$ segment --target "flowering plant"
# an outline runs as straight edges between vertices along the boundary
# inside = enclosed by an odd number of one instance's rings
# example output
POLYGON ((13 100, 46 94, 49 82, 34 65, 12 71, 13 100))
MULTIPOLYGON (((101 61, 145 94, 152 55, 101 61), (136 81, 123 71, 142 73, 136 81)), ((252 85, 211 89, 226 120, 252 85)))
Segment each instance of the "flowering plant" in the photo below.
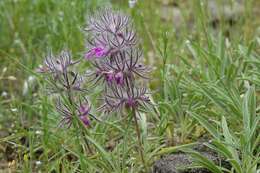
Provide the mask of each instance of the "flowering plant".
MULTIPOLYGON (((104 97, 103 96, 104 104, 100 107, 107 113, 125 109, 130 110, 135 121, 135 125, 139 143, 140 153, 145 169, 146 165, 143 154, 142 142, 138 123, 139 113, 141 109, 151 104, 146 87, 143 85, 148 78, 146 74, 150 71, 142 62, 143 55, 137 37, 137 35, 133 28, 133 25, 129 17, 119 12, 115 12, 109 9, 106 9, 90 17, 85 30, 87 34, 87 42, 86 46, 87 50, 84 57, 92 64, 92 70, 85 75, 94 86, 103 81, 104 87, 103 91, 104 97)), ((47 74, 50 83, 49 90, 60 94, 56 106, 57 110, 62 116, 60 124, 72 127, 74 117, 87 126, 90 126, 90 117, 96 119, 91 113, 91 108, 89 102, 85 96, 85 90, 83 86, 85 80, 73 67, 81 61, 72 61, 71 54, 67 51, 63 51, 60 55, 56 56, 50 55, 45 58, 44 65, 39 68, 38 72, 47 74)))
POLYGON ((72 125, 73 115, 78 115, 78 118, 87 126, 91 125, 90 124, 89 116, 90 112, 90 107, 87 98, 80 99, 86 90, 82 86, 84 81, 82 76, 78 75, 80 74, 71 68, 76 65, 80 61, 73 61, 70 52, 66 51, 62 51, 58 56, 50 55, 45 58, 43 65, 38 68, 38 72, 46 74, 45 78, 46 77, 50 83, 49 88, 48 86, 50 92, 59 94, 58 100, 56 104, 56 109, 63 117, 60 123, 62 125, 68 125, 69 128, 72 125))
POLYGON ((133 25, 129 17, 124 15, 119 12, 115 12, 109 9, 107 9, 98 13, 91 17, 85 29, 87 33, 87 51, 84 57, 92 63, 93 69, 88 75, 96 85, 101 79, 105 85, 104 90, 104 104, 102 107, 107 112, 111 112, 121 110, 125 108, 130 110, 135 121, 136 130, 138 138, 141 158, 146 169, 146 164, 144 158, 140 131, 138 125, 139 112, 141 107, 145 107, 150 104, 151 104, 148 95, 147 89, 143 86, 140 87, 140 79, 148 79, 147 74, 149 70, 142 62, 142 51, 138 43, 137 35, 133 28, 133 25))

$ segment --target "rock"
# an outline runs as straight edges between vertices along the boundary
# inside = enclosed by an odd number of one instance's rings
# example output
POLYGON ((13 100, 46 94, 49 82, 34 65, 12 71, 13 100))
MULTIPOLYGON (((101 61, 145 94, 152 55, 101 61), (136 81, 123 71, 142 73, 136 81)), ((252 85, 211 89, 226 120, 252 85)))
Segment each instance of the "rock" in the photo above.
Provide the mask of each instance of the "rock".
POLYGON ((208 2, 208 8, 210 12, 213 17, 214 18, 218 18, 220 14, 218 13, 222 13, 223 16, 228 19, 236 17, 238 17, 242 14, 244 10, 243 5, 239 2, 237 1, 233 2, 233 5, 231 5, 227 3, 221 4, 221 6, 220 7, 216 0, 211 0, 209 1, 208 2), (224 7, 221 7, 222 6, 224 7))
MULTIPOLYGON (((195 14, 193 14, 194 8, 191 3, 183 3, 183 1, 181 5, 178 5, 177 1, 165 0, 160 3, 159 3, 161 7, 160 13, 161 17, 162 20, 168 22, 173 23, 173 29, 177 31, 182 28, 186 24, 192 31, 193 27, 194 23, 193 24, 195 14), (184 10, 189 11, 190 16, 185 20, 189 21, 185 21, 184 17, 181 10, 184 10)), ((202 4, 206 7, 201 7, 207 9, 210 15, 209 16, 209 20, 211 24, 212 24, 214 28, 217 28, 222 17, 223 20, 231 25, 234 25, 238 19, 242 16, 243 16, 244 10, 245 10, 243 4, 240 0, 237 0, 231 3, 225 2, 219 4, 217 0, 208 0, 207 3, 202 4)))
MULTIPOLYGON (((190 167, 192 164, 192 159, 188 154, 182 153, 175 153, 177 154, 172 154, 165 157, 155 162, 153 169, 153 173, 209 173, 211 172, 206 169, 202 168, 191 169, 187 167, 190 167)), ((200 153, 202 154, 206 157, 211 160, 217 161, 218 159, 217 157, 212 155, 212 154, 205 152, 204 153, 200 153)))
MULTIPOLYGON (((152 173, 211 173, 210 171, 204 168, 191 168, 193 161, 192 157, 188 154, 181 152, 177 153, 176 153, 165 156, 154 163, 153 169, 152 173)), ((217 164, 221 163, 222 166, 228 169, 230 168, 230 167, 229 163, 212 151, 201 144, 197 145, 193 149, 199 152, 204 156, 210 160, 217 164)))
POLYGON ((222 3, 221 6, 218 4, 216 0, 209 0, 207 4, 207 7, 211 15, 211 20, 214 27, 219 23, 221 15, 223 17, 224 21, 230 23, 228 24, 233 25, 237 19, 243 15, 244 9, 242 2, 238 1, 234 1, 232 4, 232 5, 229 3, 222 3))
POLYGON ((9 136, 9 132, 5 130, 1 130, 0 128, 0 138, 3 138, 9 136))

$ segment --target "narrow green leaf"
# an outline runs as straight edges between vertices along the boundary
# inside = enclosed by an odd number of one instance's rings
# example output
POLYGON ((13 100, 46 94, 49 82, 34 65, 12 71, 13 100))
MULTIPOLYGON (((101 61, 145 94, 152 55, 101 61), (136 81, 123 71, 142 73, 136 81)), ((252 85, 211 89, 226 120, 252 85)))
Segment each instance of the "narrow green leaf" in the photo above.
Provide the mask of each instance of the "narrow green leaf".
POLYGON ((184 151, 190 154, 193 158, 195 162, 206 168, 212 172, 217 173, 223 173, 223 172, 219 167, 215 165, 215 163, 207 158, 201 154, 197 152, 193 151, 184 151))
POLYGON ((234 169, 235 169, 237 173, 244 173, 242 170, 241 166, 235 159, 232 159, 228 160, 231 164, 234 169))
POLYGON ((246 140, 248 143, 249 141, 251 127, 253 123, 253 120, 255 120, 256 114, 256 102, 255 91, 254 87, 249 87, 244 97, 243 102, 242 111, 243 109, 243 121, 246 140))
POLYGON ((232 153, 228 150, 229 149, 225 147, 225 145, 220 142, 219 142, 215 140, 214 141, 213 139, 212 144, 207 144, 205 145, 212 149, 216 151, 220 154, 221 154, 228 159, 231 159, 232 157, 232 153))
POLYGON ((97 149, 105 160, 109 163, 110 167, 113 168, 114 171, 115 169, 114 165, 110 158, 112 156, 109 156, 109 155, 96 141, 89 136, 86 135, 85 137, 86 137, 88 141, 92 143, 97 149))
POLYGON ((190 148, 195 146, 196 145, 198 144, 196 143, 188 143, 190 144, 185 144, 171 147, 163 148, 154 155, 162 155, 176 152, 186 148, 190 148))
POLYGON ((225 138, 225 140, 227 143, 232 145, 233 143, 233 137, 230 132, 227 124, 226 119, 223 115, 222 118, 222 124, 223 134, 225 138))
POLYGON ((207 130, 214 138, 219 139, 219 134, 216 128, 207 121, 204 117, 199 115, 196 113, 190 112, 186 112, 189 114, 194 118, 206 129, 207 129, 207 130))

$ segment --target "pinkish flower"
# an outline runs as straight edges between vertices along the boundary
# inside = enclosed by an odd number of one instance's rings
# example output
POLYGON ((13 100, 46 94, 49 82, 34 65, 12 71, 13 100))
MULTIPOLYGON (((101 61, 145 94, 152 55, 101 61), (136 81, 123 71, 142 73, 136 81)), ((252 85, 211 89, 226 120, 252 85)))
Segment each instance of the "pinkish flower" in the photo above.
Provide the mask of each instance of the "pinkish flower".
POLYGON ((40 73, 44 73, 49 72, 49 68, 46 66, 40 65, 36 70, 36 72, 40 73))
POLYGON ((90 121, 88 117, 90 112, 91 107, 90 106, 87 101, 86 103, 82 103, 79 107, 78 112, 79 110, 79 116, 82 122, 87 126, 90 124, 90 121))
POLYGON ((91 49, 85 54, 85 58, 88 59, 90 59, 94 57, 99 58, 107 56, 109 51, 104 47, 100 46, 99 47, 95 47, 91 49))
POLYGON ((111 88, 111 92, 107 94, 104 100, 105 100, 105 103, 102 108, 107 112, 116 111, 126 107, 127 108, 135 109, 135 110, 139 111, 141 107, 146 108, 148 108, 149 105, 153 105, 152 104, 148 96, 147 95, 148 93, 146 88, 137 88, 133 86, 126 86, 126 88, 119 86, 113 86, 113 88, 111 88))
POLYGON ((122 86, 124 83, 124 75, 122 71, 121 71, 117 73, 116 73, 114 77, 117 84, 122 86))
POLYGON ((89 116, 80 116, 80 120, 87 126, 91 125, 90 124, 90 121, 88 117, 89 116))
POLYGON ((81 104, 79 108, 79 112, 81 116, 85 116, 89 114, 90 110, 90 107, 88 103, 84 103, 86 104, 81 104))
POLYGON ((114 72, 112 71, 107 71, 109 72, 104 72, 105 79, 106 81, 111 83, 114 79, 114 72))
POLYGON ((138 103, 137 100, 136 100, 132 98, 128 98, 125 105, 127 106, 125 107, 131 108, 137 106, 138 103))

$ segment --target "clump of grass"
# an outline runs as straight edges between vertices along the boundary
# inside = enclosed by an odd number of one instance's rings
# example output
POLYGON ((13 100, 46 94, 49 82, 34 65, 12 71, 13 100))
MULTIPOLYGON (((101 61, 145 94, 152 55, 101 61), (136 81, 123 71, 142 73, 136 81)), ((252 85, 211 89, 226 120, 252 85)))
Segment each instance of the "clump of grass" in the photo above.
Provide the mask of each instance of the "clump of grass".
MULTIPOLYGON (((240 172, 256 172, 258 168, 257 168, 259 153, 257 147, 259 144, 259 138, 257 134, 259 130, 259 116, 257 112, 257 101, 255 91, 255 85, 247 80, 243 79, 243 77, 252 66, 247 63, 251 53, 249 51, 249 56, 241 58, 233 57, 233 48, 229 48, 230 52, 226 52, 224 43, 220 36, 218 43, 222 49, 218 51, 204 51, 201 47, 193 45, 189 49, 194 53, 193 56, 198 57, 198 52, 202 51, 201 56, 206 58, 201 60, 201 66, 208 64, 208 67, 204 69, 205 74, 195 72, 193 76, 199 75, 204 82, 198 82, 191 78, 186 81, 196 89, 197 94, 203 96, 208 105, 203 109, 192 109, 188 111, 188 114, 198 121, 214 138, 206 144, 210 148, 216 151, 218 154, 223 156, 231 165, 231 171, 240 172), (224 61, 218 61, 219 57, 223 57, 224 61), (245 66, 249 66, 248 70, 245 66)), ((215 165, 206 158, 195 152, 190 152, 191 154, 199 164, 201 166, 205 167, 213 172, 223 172, 227 171, 225 167, 221 167, 221 165, 215 165)), ((239 54, 243 54, 240 50, 239 54)))

